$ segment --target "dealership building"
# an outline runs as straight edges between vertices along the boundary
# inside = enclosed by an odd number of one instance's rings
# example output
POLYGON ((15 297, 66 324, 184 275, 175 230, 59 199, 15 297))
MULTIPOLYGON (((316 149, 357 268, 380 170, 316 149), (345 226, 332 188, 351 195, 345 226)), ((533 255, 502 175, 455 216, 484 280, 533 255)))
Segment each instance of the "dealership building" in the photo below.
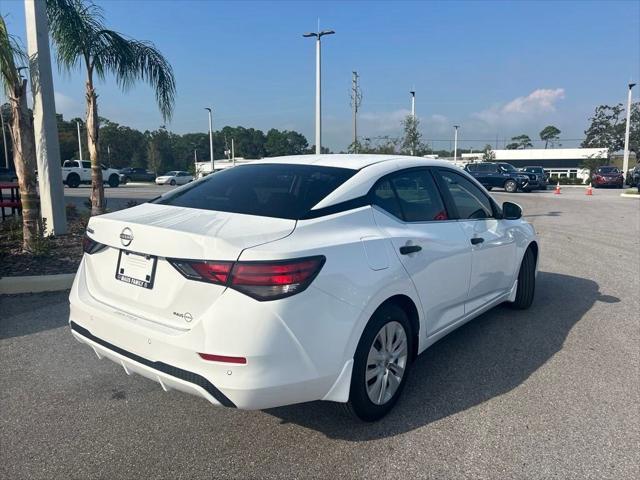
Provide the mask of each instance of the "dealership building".
MULTIPOLYGON (((607 160, 609 152, 607 148, 560 148, 558 149, 533 149, 511 150, 492 150, 496 161, 509 163, 518 168, 529 166, 542 166, 551 176, 589 179, 589 170, 584 167, 584 160, 592 158, 607 160)), ((482 161, 484 152, 462 154, 462 163, 468 163, 482 161)))

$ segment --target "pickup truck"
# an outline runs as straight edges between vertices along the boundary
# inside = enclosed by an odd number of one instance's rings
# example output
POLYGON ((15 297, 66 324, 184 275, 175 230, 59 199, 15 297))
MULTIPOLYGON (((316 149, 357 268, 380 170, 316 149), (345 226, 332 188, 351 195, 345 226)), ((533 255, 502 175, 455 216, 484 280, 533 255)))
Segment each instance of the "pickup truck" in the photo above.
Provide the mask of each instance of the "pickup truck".
MULTIPOLYGON (((71 188, 75 188, 82 184, 91 184, 91 162, 84 160, 67 160, 63 163, 62 170, 62 175, 63 183, 71 188)), ((119 186, 120 182, 119 171, 115 169, 108 168, 102 164, 102 169, 103 181, 111 187, 114 188, 119 186)))

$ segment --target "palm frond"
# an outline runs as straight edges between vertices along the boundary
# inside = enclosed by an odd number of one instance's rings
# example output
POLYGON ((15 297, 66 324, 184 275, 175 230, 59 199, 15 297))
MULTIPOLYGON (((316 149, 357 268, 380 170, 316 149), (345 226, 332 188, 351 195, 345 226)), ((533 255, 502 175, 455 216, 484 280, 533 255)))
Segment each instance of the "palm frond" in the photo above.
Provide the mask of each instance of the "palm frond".
POLYGON ((21 84, 21 77, 18 69, 20 63, 27 64, 27 56, 15 37, 9 34, 4 18, 0 15, 0 83, 8 97, 13 96, 13 90, 15 86, 21 84))
POLYGON ((96 44, 96 37, 99 32, 104 29, 102 9, 93 3, 80 0, 47 0, 47 13, 51 36, 55 43, 58 66, 68 71, 75 69, 82 58, 88 66, 91 57, 100 46, 96 44))
POLYGON ((138 80, 144 81, 154 89, 159 109, 165 121, 171 118, 174 106, 176 91, 175 80, 172 67, 152 43, 129 38, 115 31, 106 29, 103 24, 102 10, 91 1, 77 0, 46 0, 51 33, 57 51, 58 63, 69 71, 77 66, 80 59, 84 60, 87 67, 102 80, 109 73, 113 74, 118 84, 123 90, 127 90, 138 80))

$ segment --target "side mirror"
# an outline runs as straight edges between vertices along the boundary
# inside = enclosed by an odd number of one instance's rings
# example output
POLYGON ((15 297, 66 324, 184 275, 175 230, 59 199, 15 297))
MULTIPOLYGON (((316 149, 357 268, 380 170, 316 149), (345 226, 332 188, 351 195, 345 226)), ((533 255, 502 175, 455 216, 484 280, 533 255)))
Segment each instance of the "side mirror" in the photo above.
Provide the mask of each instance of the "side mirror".
POLYGON ((522 218, 522 209, 518 204, 510 202, 504 202, 502 206, 503 214, 503 218, 507 220, 516 220, 522 218))

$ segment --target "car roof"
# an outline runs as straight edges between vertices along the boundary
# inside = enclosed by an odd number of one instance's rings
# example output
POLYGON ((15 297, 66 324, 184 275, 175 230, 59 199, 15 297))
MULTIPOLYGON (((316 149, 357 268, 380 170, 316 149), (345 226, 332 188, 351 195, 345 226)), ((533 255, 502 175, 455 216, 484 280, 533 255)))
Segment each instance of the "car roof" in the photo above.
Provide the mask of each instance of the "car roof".
POLYGON ((251 164, 263 164, 267 163, 298 164, 346 168, 358 170, 377 163, 394 161, 401 162, 414 162, 419 159, 426 166, 440 166, 445 165, 449 166, 452 164, 443 160, 424 158, 426 157, 415 157, 396 154, 391 155, 371 154, 313 154, 309 155, 300 155, 265 158, 248 163, 251 164))
POLYGON ((445 167, 462 172, 461 168, 448 161, 428 158, 397 155, 344 154, 325 154, 321 155, 303 155, 267 158, 249 163, 244 165, 268 164, 315 165, 319 166, 347 168, 359 171, 312 208, 315 210, 353 199, 365 195, 380 177, 403 169, 417 167, 445 167))

